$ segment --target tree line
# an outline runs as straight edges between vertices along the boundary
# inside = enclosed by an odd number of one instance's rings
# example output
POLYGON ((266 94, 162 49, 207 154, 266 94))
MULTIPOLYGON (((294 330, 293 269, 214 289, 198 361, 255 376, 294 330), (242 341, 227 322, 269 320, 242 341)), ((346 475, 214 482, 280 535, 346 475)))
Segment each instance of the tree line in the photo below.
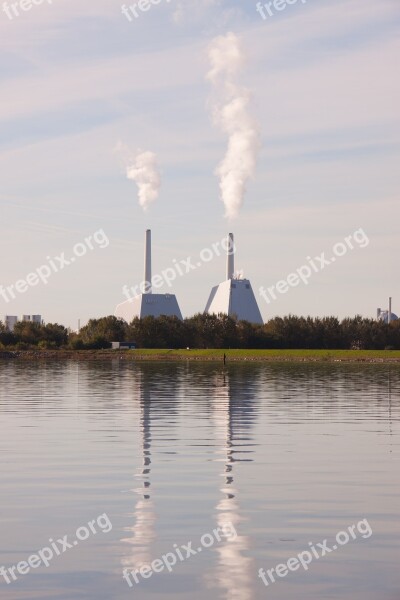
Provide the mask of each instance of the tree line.
POLYGON ((199 314, 181 321, 175 317, 162 316, 157 318, 152 317, 136 318, 130 324, 113 316, 90 320, 78 333, 58 324, 49 324, 43 325, 30 322, 18 322, 10 333, 0 321, 0 349, 8 349, 21 350, 35 348, 51 349, 64 348, 77 350, 110 348, 113 341, 126 341, 135 342, 138 348, 165 348, 178 349, 185 348, 292 349, 363 349, 367 350, 400 349, 400 320, 390 324, 358 316, 341 320, 335 317, 314 318, 293 316, 277 317, 262 325, 257 325, 244 321, 239 321, 226 315, 199 314))

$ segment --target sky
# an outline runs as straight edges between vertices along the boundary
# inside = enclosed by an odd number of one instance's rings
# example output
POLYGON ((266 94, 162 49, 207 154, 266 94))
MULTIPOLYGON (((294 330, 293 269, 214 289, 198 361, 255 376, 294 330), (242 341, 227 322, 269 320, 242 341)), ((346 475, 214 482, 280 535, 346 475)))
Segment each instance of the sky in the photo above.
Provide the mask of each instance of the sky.
POLYGON ((399 231, 400 85, 398 76, 400 52, 400 6, 397 0, 299 0, 262 19, 253 0, 162 0, 129 21, 122 13, 120 0, 44 0, 25 12, 16 2, 12 20, 0 9, 0 286, 14 288, 0 296, 0 320, 4 315, 41 314, 46 322, 57 322, 75 328, 89 319, 113 314, 117 304, 124 301, 123 286, 134 287, 142 282, 144 231, 150 227, 153 238, 153 275, 191 258, 196 267, 157 291, 176 293, 184 317, 204 310, 211 288, 225 279, 225 259, 222 253, 197 267, 199 252, 220 242, 231 230, 236 236, 236 268, 251 280, 264 320, 289 314, 375 317, 377 306, 386 307, 388 296, 393 296, 393 310, 400 313, 400 287, 398 281, 399 231), (227 153, 228 135, 215 120, 215 90, 210 77, 210 48, 218 37, 233 33, 246 56, 235 82, 247 96, 249 116, 259 135, 256 165, 245 185, 243 203, 236 218, 226 218, 216 171, 227 153), (267 302, 258 291, 275 285, 323 253, 330 259, 333 247, 361 229, 370 243, 353 245, 342 257, 267 302), (145 211, 140 204, 137 183, 127 176, 127 162, 139 152, 153 152, 160 183, 158 194, 145 211), (27 276, 41 269, 42 279, 27 276))

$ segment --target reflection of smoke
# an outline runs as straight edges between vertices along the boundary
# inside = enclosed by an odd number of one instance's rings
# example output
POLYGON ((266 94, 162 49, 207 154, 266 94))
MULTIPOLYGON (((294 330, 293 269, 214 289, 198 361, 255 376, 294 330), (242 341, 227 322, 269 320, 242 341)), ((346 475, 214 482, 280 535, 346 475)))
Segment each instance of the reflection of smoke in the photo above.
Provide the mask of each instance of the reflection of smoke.
MULTIPOLYGON (((252 564, 252 559, 243 554, 249 550, 249 538, 238 533, 238 537, 234 540, 226 540, 216 548, 219 556, 218 564, 213 575, 219 588, 224 590, 226 600, 252 600, 254 596, 251 583, 254 578, 252 564)), ((228 528, 231 523, 237 531, 241 519, 236 514, 238 507, 237 503, 233 503, 228 506, 225 503, 230 501, 224 499, 218 505, 216 509, 222 511, 217 519, 217 526, 228 528)))
POLYGON ((134 156, 128 146, 119 141, 115 148, 115 152, 121 155, 126 171, 127 178, 136 182, 138 188, 139 204, 145 210, 158 198, 161 185, 161 179, 158 167, 156 154, 150 151, 138 151, 134 156))
POLYGON ((216 376, 216 391, 214 402, 213 420, 215 424, 216 438, 220 445, 218 452, 223 455, 220 460, 224 462, 224 471, 222 475, 225 484, 219 489, 223 495, 216 507, 217 513, 216 519, 218 527, 228 528, 230 523, 234 526, 238 536, 234 539, 225 541, 215 549, 219 557, 217 566, 207 581, 210 587, 215 585, 224 591, 224 597, 228 600, 253 600, 254 596, 252 585, 253 576, 252 559, 246 556, 250 546, 250 542, 247 536, 240 535, 240 522, 242 521, 239 504, 236 498, 237 492, 234 486, 233 473, 234 451, 232 409, 229 384, 226 378, 228 375, 216 376))
POLYGON ((142 464, 135 476, 141 482, 141 486, 133 490, 141 497, 137 501, 134 513, 135 525, 127 530, 132 533, 132 537, 125 538, 121 541, 131 544, 132 548, 130 553, 127 557, 122 559, 122 563, 125 568, 137 569, 146 564, 150 564, 152 560, 151 545, 156 538, 155 527, 156 520, 154 504, 150 496, 151 452, 151 432, 150 428, 151 420, 151 400, 150 393, 145 388, 145 381, 139 378, 140 384, 140 393, 141 417, 140 421, 141 433, 142 464))
POLYGON ((120 540, 131 545, 132 549, 129 555, 122 558, 122 565, 126 568, 133 570, 139 569, 141 566, 150 564, 153 560, 150 548, 156 537, 154 529, 156 520, 154 512, 154 504, 150 501, 138 500, 134 514, 135 524, 130 530, 134 536, 120 540))
POLYGON ((225 216, 229 218, 237 217, 243 201, 248 179, 254 175, 259 145, 259 133, 258 126, 250 114, 249 109, 250 96, 249 91, 238 86, 235 81, 236 77, 244 62, 244 56, 237 36, 231 32, 224 36, 216 37, 210 46, 208 54, 211 68, 207 76, 217 91, 218 99, 214 106, 214 121, 228 136, 228 150, 223 160, 218 167, 216 173, 219 177, 222 200, 225 206, 225 216))

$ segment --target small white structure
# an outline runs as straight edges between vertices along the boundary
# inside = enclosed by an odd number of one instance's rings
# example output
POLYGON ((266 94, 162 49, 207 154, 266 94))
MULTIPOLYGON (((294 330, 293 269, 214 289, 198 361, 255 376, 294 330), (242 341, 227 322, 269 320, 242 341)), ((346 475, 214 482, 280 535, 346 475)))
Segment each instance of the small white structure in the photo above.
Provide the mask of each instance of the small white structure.
POLYGON ((145 254, 144 277, 144 293, 128 300, 118 305, 115 311, 115 316, 123 319, 129 323, 136 317, 141 319, 147 316, 159 317, 160 316, 175 316, 182 321, 182 315, 175 295, 171 294, 152 294, 151 253, 151 231, 147 229, 145 237, 145 254))
POLYGON ((136 349, 136 343, 132 342, 112 342, 112 349, 115 350, 129 350, 136 349))
POLYGON ((18 321, 18 317, 17 316, 5 315, 4 319, 4 323, 7 330, 11 332, 13 332, 15 326, 18 321))
POLYGON ((253 291, 249 280, 234 276, 234 255, 235 251, 233 234, 230 232, 227 256, 227 280, 212 289, 211 293, 204 312, 211 314, 216 314, 223 313, 241 320, 245 320, 257 324, 263 324, 263 320, 253 291))

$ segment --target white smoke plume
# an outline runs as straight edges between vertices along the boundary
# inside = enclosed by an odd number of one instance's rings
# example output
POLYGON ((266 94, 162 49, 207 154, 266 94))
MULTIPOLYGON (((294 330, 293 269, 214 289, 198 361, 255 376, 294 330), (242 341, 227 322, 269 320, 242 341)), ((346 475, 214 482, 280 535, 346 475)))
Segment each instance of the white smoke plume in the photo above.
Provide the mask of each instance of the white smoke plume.
POLYGON ((161 185, 161 179, 158 166, 156 154, 150 151, 138 151, 135 156, 130 150, 129 147, 121 142, 118 142, 114 151, 121 156, 125 166, 127 178, 136 182, 138 189, 139 204, 145 212, 153 201, 158 198, 161 185))
POLYGON ((220 179, 221 198, 225 206, 225 216, 230 219, 236 218, 243 203, 247 182, 255 173, 258 151, 260 146, 258 125, 251 115, 249 107, 250 101, 250 92, 236 83, 236 79, 244 64, 244 56, 239 39, 233 32, 226 35, 215 38, 209 47, 208 56, 211 68, 207 76, 213 85, 216 92, 216 100, 213 106, 214 121, 228 136, 228 147, 226 155, 218 167, 216 173, 220 179))
POLYGON ((150 204, 158 198, 161 185, 161 178, 159 173, 156 154, 150 151, 145 151, 137 154, 134 163, 127 167, 127 175, 128 179, 135 181, 138 187, 139 205, 146 211, 150 204))

